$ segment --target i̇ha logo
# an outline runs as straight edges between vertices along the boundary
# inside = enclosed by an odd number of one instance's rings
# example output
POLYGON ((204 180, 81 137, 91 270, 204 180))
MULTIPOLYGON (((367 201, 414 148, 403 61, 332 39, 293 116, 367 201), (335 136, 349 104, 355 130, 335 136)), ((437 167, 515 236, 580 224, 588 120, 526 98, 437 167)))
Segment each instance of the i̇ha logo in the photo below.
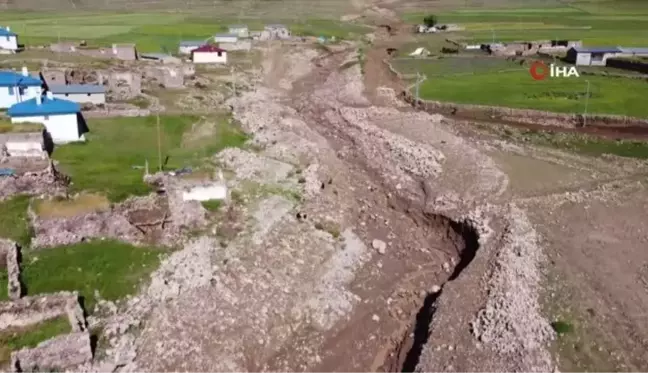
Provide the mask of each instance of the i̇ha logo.
POLYGON ((554 77, 562 77, 566 78, 574 76, 576 77, 580 77, 579 73, 574 66, 570 67, 564 66, 557 66, 551 63, 548 67, 544 62, 539 61, 535 61, 530 67, 529 71, 534 80, 544 80, 547 76, 554 77))

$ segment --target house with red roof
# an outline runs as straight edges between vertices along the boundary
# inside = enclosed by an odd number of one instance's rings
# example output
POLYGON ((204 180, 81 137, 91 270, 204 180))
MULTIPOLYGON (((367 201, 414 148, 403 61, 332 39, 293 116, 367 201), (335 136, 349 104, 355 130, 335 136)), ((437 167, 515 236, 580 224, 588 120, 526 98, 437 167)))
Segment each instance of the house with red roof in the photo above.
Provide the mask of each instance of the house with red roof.
POLYGON ((195 49, 191 52, 192 58, 193 63, 218 63, 223 64, 227 63, 227 51, 218 47, 214 45, 204 45, 200 47, 195 49))

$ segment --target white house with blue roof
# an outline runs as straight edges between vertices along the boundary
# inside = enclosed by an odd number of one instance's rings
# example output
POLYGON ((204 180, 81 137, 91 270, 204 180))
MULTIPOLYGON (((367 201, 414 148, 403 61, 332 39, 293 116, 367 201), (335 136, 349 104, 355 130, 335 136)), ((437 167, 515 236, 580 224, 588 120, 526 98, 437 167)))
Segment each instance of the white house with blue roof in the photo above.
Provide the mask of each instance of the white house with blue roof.
POLYGON ((13 71, 0 71, 0 108, 8 108, 17 103, 34 98, 41 94, 42 82, 41 80, 30 76, 26 67, 23 66, 22 73, 17 73, 13 71))
POLYGON ((0 50, 7 51, 11 53, 15 53, 18 49, 18 45, 17 34, 11 31, 9 27, 0 27, 0 50))
POLYGON ((81 114, 81 108, 79 104, 68 100, 59 99, 52 96, 51 92, 47 92, 45 96, 39 95, 35 98, 21 102, 10 107, 7 113, 11 119, 12 123, 40 123, 44 125, 52 140, 56 144, 62 144, 72 142, 85 141, 84 134, 89 131, 85 122, 81 114))

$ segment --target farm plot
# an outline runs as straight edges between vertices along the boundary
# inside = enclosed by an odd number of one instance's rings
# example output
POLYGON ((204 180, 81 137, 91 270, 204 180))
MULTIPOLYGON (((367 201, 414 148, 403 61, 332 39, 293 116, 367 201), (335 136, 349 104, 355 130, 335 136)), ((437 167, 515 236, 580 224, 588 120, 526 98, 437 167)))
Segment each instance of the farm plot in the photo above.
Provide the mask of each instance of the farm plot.
POLYGON ((584 113, 587 101, 588 113, 625 115, 636 117, 644 117, 648 115, 648 108, 642 98, 648 93, 648 84, 642 80, 599 76, 584 76, 565 79, 548 79, 544 81, 534 81, 525 68, 521 71, 493 72, 482 72, 471 74, 456 74, 449 76, 428 75, 426 80, 420 87, 420 98, 468 104, 475 104, 544 110, 557 112, 584 113), (590 81, 590 92, 588 97, 586 80, 590 81))
MULTIPOLYGON (((465 31, 452 33, 447 36, 465 39, 475 43, 490 42, 502 42, 520 40, 565 39, 574 40, 582 40, 585 45, 610 45, 643 46, 648 38, 648 4, 643 2, 613 1, 593 2, 589 0, 572 4, 568 7, 563 5, 542 8, 500 9, 459 9, 438 14, 439 22, 446 23, 457 23, 464 27, 465 31)), ((417 12, 403 15, 403 19, 410 23, 420 23, 427 13, 417 12)))
MULTIPOLYGON (((20 42, 29 45, 40 45, 62 40, 85 40, 90 47, 107 46, 113 43, 135 43, 141 52, 175 51, 180 40, 205 40, 217 33, 227 30, 227 24, 246 23, 253 29, 262 29, 264 23, 263 18, 257 19, 227 18, 221 14, 217 17, 209 17, 189 12, 185 13, 134 13, 104 14, 90 13, 54 14, 47 18, 23 12, 13 12, 0 17, 1 24, 9 26, 19 34, 20 42)), ((370 31, 367 27, 325 19, 312 19, 307 17, 288 19, 285 14, 281 17, 271 19, 266 23, 285 23, 293 29, 293 33, 299 35, 334 36, 338 38, 352 38, 370 31)))
POLYGON ((484 73, 491 73, 527 70, 527 68, 515 62, 500 58, 486 57, 476 57, 474 58, 466 56, 467 57, 445 57, 437 59, 397 59, 392 62, 392 66, 398 71, 407 76, 414 75, 418 72, 429 78, 438 77, 469 75, 484 73))

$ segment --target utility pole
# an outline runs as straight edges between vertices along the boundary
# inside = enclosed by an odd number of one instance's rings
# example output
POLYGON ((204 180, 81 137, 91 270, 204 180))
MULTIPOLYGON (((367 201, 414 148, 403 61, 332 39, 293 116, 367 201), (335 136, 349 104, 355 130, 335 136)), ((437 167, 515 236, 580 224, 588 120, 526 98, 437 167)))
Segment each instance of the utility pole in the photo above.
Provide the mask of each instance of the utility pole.
POLYGON ((495 44, 495 33, 493 28, 491 28, 492 36, 492 44, 495 44))
POLYGON ((586 125, 587 118, 588 104, 590 92, 590 81, 588 80, 586 80, 587 84, 587 88, 586 97, 584 115, 583 120, 583 127, 587 126, 586 125))
POLYGON ((161 151, 161 137, 160 124, 159 111, 156 111, 157 134, 158 154, 158 160, 159 172, 162 172, 161 151))

